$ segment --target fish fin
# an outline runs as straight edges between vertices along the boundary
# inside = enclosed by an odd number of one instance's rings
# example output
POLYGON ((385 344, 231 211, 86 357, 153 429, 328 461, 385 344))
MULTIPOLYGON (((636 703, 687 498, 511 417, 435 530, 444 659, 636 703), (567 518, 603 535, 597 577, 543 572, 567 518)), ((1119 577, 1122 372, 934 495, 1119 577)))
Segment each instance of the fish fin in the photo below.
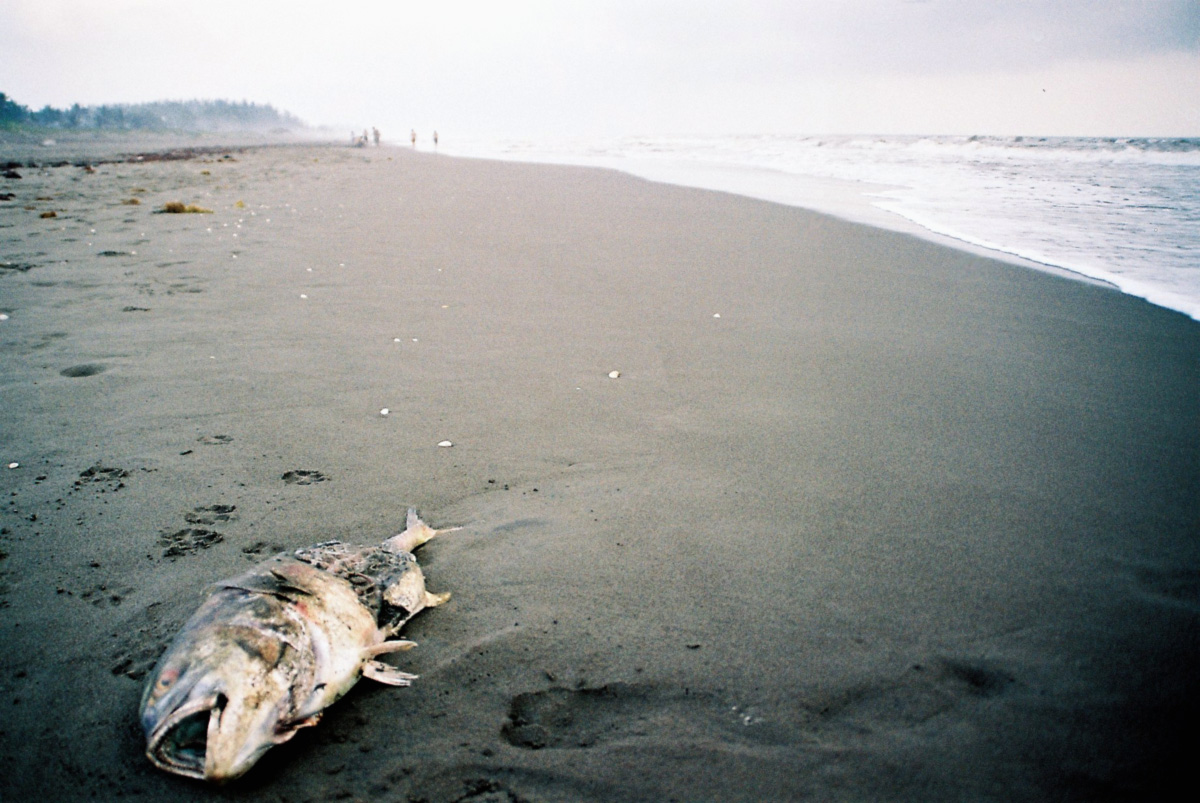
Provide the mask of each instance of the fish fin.
POLYGON ((317 725, 321 720, 323 712, 319 712, 304 719, 293 722, 284 727, 277 729, 273 739, 274 744, 282 744, 288 741, 294 737, 297 731, 303 728, 317 725))
POLYGON ((365 648, 362 654, 364 658, 373 658, 379 655, 384 654, 408 650, 416 646, 418 643, 408 640, 399 640, 395 641, 387 641, 365 648))
POLYGON ((461 527, 438 529, 433 529, 418 516, 415 508, 409 508, 406 521, 406 530, 384 541, 384 547, 392 551, 411 552, 438 535, 461 529, 461 527))
POLYGON ((380 661, 370 661, 363 664, 362 675, 385 685, 399 686, 408 686, 419 676, 407 673, 380 661))
POLYGON ((433 593, 426 590, 424 600, 424 606, 428 608, 436 607, 451 599, 451 592, 437 593, 433 593))

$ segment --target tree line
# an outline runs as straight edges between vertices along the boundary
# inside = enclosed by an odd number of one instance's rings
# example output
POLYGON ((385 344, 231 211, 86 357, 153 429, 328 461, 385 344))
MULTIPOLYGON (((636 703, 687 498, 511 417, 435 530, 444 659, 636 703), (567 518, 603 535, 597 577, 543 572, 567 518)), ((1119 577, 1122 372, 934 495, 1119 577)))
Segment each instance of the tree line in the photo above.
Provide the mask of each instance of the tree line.
POLYGON ((268 104, 218 100, 160 101, 146 103, 87 106, 76 104, 64 110, 47 105, 36 111, 14 101, 0 91, 0 128, 10 128, 25 125, 63 129, 233 131, 287 129, 305 128, 305 124, 292 114, 280 111, 268 104))

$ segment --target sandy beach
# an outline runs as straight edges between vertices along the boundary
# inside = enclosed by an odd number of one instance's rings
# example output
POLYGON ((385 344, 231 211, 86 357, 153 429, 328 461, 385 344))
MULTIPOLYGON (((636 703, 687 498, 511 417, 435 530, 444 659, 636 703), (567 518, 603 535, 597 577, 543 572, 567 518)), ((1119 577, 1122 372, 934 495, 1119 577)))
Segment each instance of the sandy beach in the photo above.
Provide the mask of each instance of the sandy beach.
POLYGON ((293 145, 198 153, 189 159, 98 162, 90 173, 68 154, 0 182, 0 606, 0 799, 359 801, 1167 800, 1195 757, 1200 620, 1200 325, 1122 293, 779 204, 644 181, 606 170, 455 159, 402 148, 293 145), (463 527, 421 550, 429 588, 454 595, 405 629, 420 646, 389 661, 421 676, 406 690, 361 683, 316 726, 269 753, 245 779, 220 790, 162 773, 147 762, 136 710, 147 671, 212 583, 276 552, 334 538, 372 544, 398 531, 410 505, 435 527, 463 527), (206 207, 212 214, 154 214, 172 200, 206 207))

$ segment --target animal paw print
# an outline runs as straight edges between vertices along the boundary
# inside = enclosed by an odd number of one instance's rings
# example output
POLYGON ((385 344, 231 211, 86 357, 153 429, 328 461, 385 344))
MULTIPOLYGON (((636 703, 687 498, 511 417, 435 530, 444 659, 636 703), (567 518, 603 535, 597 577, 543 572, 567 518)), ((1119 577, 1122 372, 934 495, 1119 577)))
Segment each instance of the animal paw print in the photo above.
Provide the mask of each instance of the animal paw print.
POLYGON ((191 512, 185 514, 185 521, 191 524, 208 525, 236 520, 234 513, 236 506, 232 505, 218 505, 213 505, 197 507, 191 512))
POLYGON ((125 587, 119 588, 111 588, 106 584, 100 584, 79 595, 79 598, 90 603, 94 606, 102 608, 119 606, 123 600, 124 596, 132 592, 132 588, 125 587))
POLYGON ((319 471, 311 470, 298 470, 286 471, 282 476, 283 481, 288 484, 305 485, 309 485, 325 481, 329 478, 319 471))
POLYGON ((79 477, 74 483, 74 489, 82 491, 87 486, 98 487, 98 493, 105 493, 110 490, 114 492, 126 487, 124 481, 129 475, 128 470, 112 467, 108 467, 98 463, 80 473, 79 477))
POLYGON ((221 533, 212 530, 201 528, 185 528, 176 532, 162 536, 159 540, 160 545, 166 547, 163 552, 164 557, 173 558, 189 555, 206 549, 225 539, 221 533))
POLYGON ((256 559, 266 553, 272 554, 284 551, 286 548, 283 544, 271 543, 264 541, 258 541, 242 548, 241 552, 251 559, 256 559))

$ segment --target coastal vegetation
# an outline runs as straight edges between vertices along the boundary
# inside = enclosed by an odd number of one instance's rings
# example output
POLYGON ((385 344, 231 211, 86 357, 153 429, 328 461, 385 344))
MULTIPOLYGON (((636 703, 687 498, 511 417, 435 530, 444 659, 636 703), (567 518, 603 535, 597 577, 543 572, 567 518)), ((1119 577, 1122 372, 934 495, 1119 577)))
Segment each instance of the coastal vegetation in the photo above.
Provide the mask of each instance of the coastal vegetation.
POLYGON ((66 130, 175 130, 212 132, 227 131, 263 131, 278 132, 306 128, 305 123, 293 115, 267 104, 218 100, 161 101, 133 104, 110 104, 95 106, 74 105, 63 110, 47 105, 35 111, 0 92, 0 130, 35 128, 66 130))

